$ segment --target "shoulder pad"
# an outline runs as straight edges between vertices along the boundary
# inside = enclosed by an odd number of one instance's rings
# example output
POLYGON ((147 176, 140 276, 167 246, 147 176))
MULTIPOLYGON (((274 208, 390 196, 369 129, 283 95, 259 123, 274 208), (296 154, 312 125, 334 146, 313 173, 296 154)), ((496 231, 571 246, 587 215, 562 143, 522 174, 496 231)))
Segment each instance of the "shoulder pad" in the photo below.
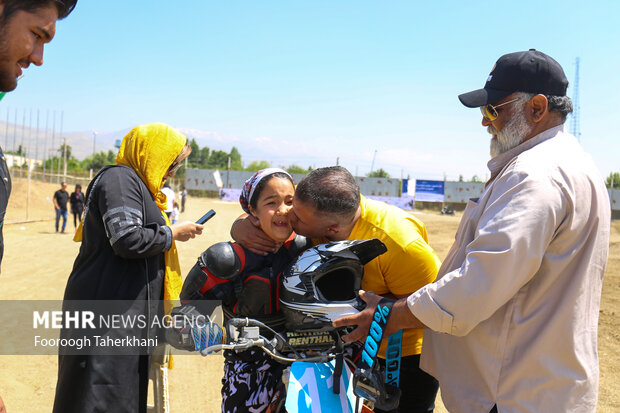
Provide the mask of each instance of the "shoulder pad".
POLYGON ((300 235, 297 235, 285 245, 290 255, 295 257, 305 250, 311 247, 312 243, 311 239, 300 235))
POLYGON ((199 259, 199 264, 207 268, 208 271, 217 277, 223 279, 230 279, 238 276, 242 269, 242 263, 231 243, 227 242, 221 242, 211 246, 205 251, 201 255, 199 259))

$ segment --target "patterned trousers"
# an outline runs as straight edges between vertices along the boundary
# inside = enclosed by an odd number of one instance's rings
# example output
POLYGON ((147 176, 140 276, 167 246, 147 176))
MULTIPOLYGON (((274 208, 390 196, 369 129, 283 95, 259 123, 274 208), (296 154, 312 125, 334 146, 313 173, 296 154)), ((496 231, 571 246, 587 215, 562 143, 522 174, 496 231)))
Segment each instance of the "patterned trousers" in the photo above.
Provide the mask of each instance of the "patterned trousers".
POLYGON ((222 380, 222 413, 255 413, 266 412, 270 406, 274 404, 279 397, 284 397, 284 388, 282 384, 282 374, 286 366, 277 362, 267 355, 261 349, 252 349, 238 353, 229 350, 225 351, 224 376, 222 380))

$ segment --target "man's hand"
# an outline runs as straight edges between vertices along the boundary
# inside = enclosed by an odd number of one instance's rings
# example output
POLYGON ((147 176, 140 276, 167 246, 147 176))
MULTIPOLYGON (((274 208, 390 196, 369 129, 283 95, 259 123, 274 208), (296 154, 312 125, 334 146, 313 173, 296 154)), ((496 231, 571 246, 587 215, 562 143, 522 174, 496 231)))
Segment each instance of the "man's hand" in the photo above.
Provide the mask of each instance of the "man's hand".
MULTIPOLYGON (((370 327, 376 307, 383 297, 377 295, 371 292, 360 290, 359 295, 362 300, 367 303, 367 307, 360 313, 340 318, 333 322, 333 326, 337 328, 353 325, 358 327, 350 333, 342 337, 345 342, 364 341, 369 332, 370 327)), ((423 328, 425 327, 410 311, 407 305, 406 297, 394 303, 384 334, 384 338, 388 337, 393 333, 401 329, 412 328, 423 328)))
POLYGON ((377 295, 371 292, 360 290, 359 292, 359 296, 367 305, 364 310, 356 314, 342 317, 333 321, 333 326, 337 328, 342 327, 355 325, 358 327, 350 333, 342 337, 345 342, 364 341, 369 332, 369 329, 372 322, 373 315, 378 304, 383 297, 377 295))
POLYGON ((266 255, 277 251, 281 246, 281 244, 274 241, 266 234, 261 230, 259 220, 249 214, 244 218, 237 219, 233 224, 231 231, 231 235, 233 239, 244 247, 253 252, 260 255, 266 255))
POLYGON ((191 221, 184 221, 184 222, 172 224, 170 227, 172 234, 173 240, 183 242, 195 237, 197 235, 201 235, 204 226, 191 221))

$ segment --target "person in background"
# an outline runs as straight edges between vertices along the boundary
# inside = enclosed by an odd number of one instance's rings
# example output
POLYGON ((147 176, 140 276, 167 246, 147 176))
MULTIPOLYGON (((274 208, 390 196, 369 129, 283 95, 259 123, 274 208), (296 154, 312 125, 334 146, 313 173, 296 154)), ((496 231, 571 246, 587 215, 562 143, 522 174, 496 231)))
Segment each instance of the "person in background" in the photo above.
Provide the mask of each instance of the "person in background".
MULTIPOLYGON (((191 150, 186 137, 171 127, 160 122, 135 127, 123 138, 115 164, 104 167, 92 180, 87 191, 83 220, 74 239, 83 241, 65 289, 63 309, 76 301, 119 300, 133 303, 123 317, 154 316, 163 317, 169 303, 178 299, 182 283, 179 261, 175 242, 189 240, 202 233, 203 226, 189 221, 171 224, 163 211, 166 207, 166 198, 161 189, 165 181, 174 175, 191 150)), ((151 347, 147 354, 123 355, 81 354, 77 355, 58 354, 58 378, 53 413, 93 413, 97 412, 146 413, 151 347)), ((129 330, 131 334, 141 334, 152 340, 160 334, 157 328, 129 330)), ((68 340, 78 333, 70 329, 63 329, 60 336, 68 340)), ((123 327, 110 330, 110 334, 125 334, 123 327)))
POLYGON ((66 190, 67 186, 67 183, 63 181, 61 184, 61 188, 54 193, 53 200, 54 205, 56 213, 55 226, 55 230, 57 234, 59 231, 59 223, 61 216, 63 220, 61 231, 63 234, 65 231, 68 215, 67 204, 69 200, 69 195, 66 190))
POLYGON ((75 188, 75 192, 71 193, 70 198, 71 211, 73 216, 74 226, 77 230, 77 225, 82 219, 82 215, 84 207, 84 195, 81 190, 82 189, 80 184, 76 184, 75 188))
POLYGON ((173 223, 173 224, 177 222, 179 218, 179 206, 177 202, 178 201, 174 201, 173 206, 173 210, 170 217, 171 223, 173 223))
POLYGON ((185 206, 187 194, 187 191, 184 185, 182 188, 182 189, 179 194, 181 201, 181 211, 179 212, 184 213, 185 211, 185 206))
POLYGON ((175 197, 175 193, 170 187, 168 183, 167 181, 161 191, 166 197, 166 208, 164 212, 165 212, 169 219, 170 219, 174 208, 175 197))
MULTIPOLYGON (((421 367, 439 380, 443 402, 450 412, 548 412, 583 413, 596 411, 599 372, 598 365, 597 333, 603 277, 608 256, 611 212, 608 193, 597 167, 575 137, 565 131, 564 124, 573 104, 566 94, 568 82, 560 64, 544 53, 531 49, 501 56, 488 76, 484 88, 460 95, 459 99, 466 107, 478 107, 482 113, 482 125, 491 135, 490 178, 480 198, 469 201, 452 246, 439 272, 437 281, 394 303, 385 334, 403 328, 425 328, 421 367)), ((369 307, 357 315, 336 320, 334 326, 358 325, 346 340, 356 340, 365 336, 380 297, 370 293, 360 294, 369 307)))

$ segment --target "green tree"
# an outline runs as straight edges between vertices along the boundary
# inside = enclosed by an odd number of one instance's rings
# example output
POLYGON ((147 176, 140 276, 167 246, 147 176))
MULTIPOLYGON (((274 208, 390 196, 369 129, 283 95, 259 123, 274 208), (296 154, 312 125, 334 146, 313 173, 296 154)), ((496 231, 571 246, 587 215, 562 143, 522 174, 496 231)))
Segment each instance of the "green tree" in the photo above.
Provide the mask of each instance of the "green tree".
POLYGON ((19 156, 24 156, 25 154, 25 152, 22 146, 23 145, 18 145, 18 147, 17 151, 12 150, 10 151, 5 151, 6 154, 16 155, 19 156))
POLYGON ((243 170, 241 155, 237 148, 233 146, 231 150, 229 155, 231 159, 231 170, 243 170))
MULTIPOLYGON (((51 171, 53 166, 54 171, 60 170, 61 172, 64 170, 65 156, 65 150, 66 152, 67 171, 82 171, 83 169, 80 161, 73 156, 72 152, 72 148, 70 145, 66 145, 62 144, 56 151, 58 155, 44 161, 45 169, 51 171)), ((43 165, 37 168, 43 169, 43 165)))
POLYGON ((390 178, 390 176, 386 171, 381 168, 377 170, 369 173, 365 175, 368 177, 383 178, 390 178))
POLYGON ((82 169, 86 171, 93 168, 93 171, 96 171, 107 165, 115 164, 115 160, 116 156, 114 152, 110 150, 109 152, 102 151, 88 157, 84 159, 81 163, 82 169))
POLYGON ((245 169, 246 171, 250 171, 254 172, 271 167, 271 165, 268 161, 262 160, 258 161, 252 161, 245 169))
POLYGON ((471 182, 477 183, 481 183, 483 181, 476 175, 475 175, 471 178, 471 182))
POLYGON ((620 188, 620 173, 616 172, 611 172, 607 178, 606 181, 606 186, 609 188, 620 188))
POLYGON ((206 168, 208 164, 211 151, 210 152, 210 148, 206 147, 201 148, 200 151, 199 164, 198 162, 199 167, 204 168, 206 168))
POLYGON ((188 158, 188 166, 191 167, 198 167, 200 166, 200 162, 201 154, 200 148, 195 139, 196 138, 191 138, 189 144, 192 149, 192 151, 188 158))
POLYGON ((309 166, 307 169, 302 168, 302 167, 295 164, 291 164, 290 166, 286 167, 282 167, 282 169, 284 169, 291 174, 305 174, 309 173, 312 169, 313 168, 309 166))
POLYGON ((59 159, 56 155, 56 157, 50 158, 44 161, 43 163, 45 167, 46 170, 52 170, 52 165, 55 171, 58 167, 59 163, 59 159))
POLYGON ((228 159, 229 155, 227 152, 219 150, 221 151, 212 151, 207 164, 207 168, 212 169, 227 169, 228 159))
POLYGON ((67 154, 66 158, 69 159, 72 157, 72 148, 70 145, 66 145, 65 144, 61 145, 57 152, 58 152, 61 159, 64 159, 65 157, 65 149, 67 154))
POLYGON ((107 160, 108 164, 115 164, 116 162, 116 152, 109 150, 107 154, 107 160))

